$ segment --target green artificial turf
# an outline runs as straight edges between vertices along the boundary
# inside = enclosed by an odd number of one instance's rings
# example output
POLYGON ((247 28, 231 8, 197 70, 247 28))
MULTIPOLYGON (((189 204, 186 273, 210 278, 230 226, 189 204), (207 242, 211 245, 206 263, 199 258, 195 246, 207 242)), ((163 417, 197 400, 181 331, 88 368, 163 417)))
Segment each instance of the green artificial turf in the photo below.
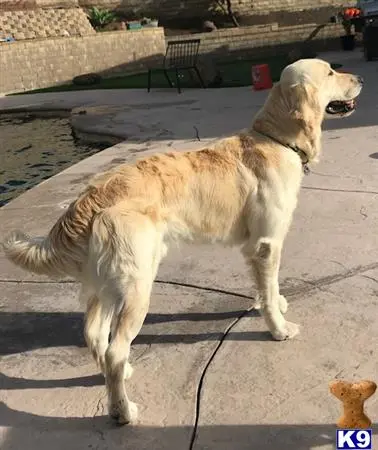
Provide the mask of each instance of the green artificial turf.
MULTIPOLYGON (((283 68, 287 65, 286 55, 266 58, 261 58, 257 60, 240 60, 216 64, 222 75, 223 81, 221 87, 233 87, 248 86, 252 84, 251 71, 252 65, 261 64, 268 64, 270 69, 272 80, 277 81, 283 68)), ((79 86, 72 84, 63 85, 23 92, 22 94, 68 91, 103 89, 146 89, 147 85, 147 73, 139 73, 139 74, 120 76, 111 78, 104 78, 99 83, 88 86, 79 86)), ((165 88, 169 86, 163 72, 154 72, 152 75, 152 89, 157 88, 165 88)), ((195 75, 194 82, 187 71, 182 71, 180 78, 181 88, 199 87, 195 75)), ((174 72, 169 75, 174 83, 175 77, 174 72)), ((12 95, 20 95, 20 93, 12 95)))

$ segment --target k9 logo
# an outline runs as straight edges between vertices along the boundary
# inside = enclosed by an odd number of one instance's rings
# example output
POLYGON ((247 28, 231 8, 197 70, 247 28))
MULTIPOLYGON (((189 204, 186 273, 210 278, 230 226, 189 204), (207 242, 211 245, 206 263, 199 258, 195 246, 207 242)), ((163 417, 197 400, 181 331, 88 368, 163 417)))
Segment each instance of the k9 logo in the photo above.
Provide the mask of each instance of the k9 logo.
POLYGON ((372 450, 372 430, 368 429, 369 430, 336 430, 336 450, 353 449, 359 449, 372 450))

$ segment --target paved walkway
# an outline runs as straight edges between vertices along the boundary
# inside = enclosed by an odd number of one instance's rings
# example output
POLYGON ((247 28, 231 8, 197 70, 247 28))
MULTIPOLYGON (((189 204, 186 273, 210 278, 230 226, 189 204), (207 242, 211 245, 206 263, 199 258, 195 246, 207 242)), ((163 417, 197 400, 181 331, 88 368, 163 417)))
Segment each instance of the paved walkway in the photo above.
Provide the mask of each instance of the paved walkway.
MULTIPOLYGON (((141 333, 134 343, 131 359, 136 371, 129 384, 130 397, 140 405, 140 424, 134 427, 115 427, 106 415, 105 387, 84 344, 82 333, 82 313, 76 300, 77 285, 66 279, 55 282, 28 274, 12 266, 1 255, 0 340, 1 367, 0 384, 0 441, 2 450, 82 450, 86 449, 171 450, 326 450, 334 448, 335 423, 340 413, 340 403, 328 393, 328 382, 335 378, 378 380, 378 176, 378 62, 364 63, 360 51, 325 55, 332 62, 344 62, 344 68, 361 74, 367 80, 356 114, 348 119, 325 123, 323 160, 304 181, 300 201, 283 255, 281 285, 290 303, 288 318, 303 325, 301 333, 295 340, 281 343, 272 341, 261 318, 253 312, 245 313, 255 292, 238 251, 215 247, 195 247, 172 251, 162 265, 154 288, 151 309, 141 333)), ((82 131, 116 136, 124 141, 72 167, 31 190, 0 209, 0 241, 11 229, 20 228, 34 234, 45 234, 93 173, 158 150, 200 148, 220 136, 246 127, 266 98, 267 92, 252 92, 250 88, 176 92, 96 91, 1 98, 0 108, 75 108, 72 123, 82 131)), ((378 423, 378 397, 377 393, 367 404, 368 415, 378 423)), ((378 428, 374 425, 374 444, 378 449, 378 428)))

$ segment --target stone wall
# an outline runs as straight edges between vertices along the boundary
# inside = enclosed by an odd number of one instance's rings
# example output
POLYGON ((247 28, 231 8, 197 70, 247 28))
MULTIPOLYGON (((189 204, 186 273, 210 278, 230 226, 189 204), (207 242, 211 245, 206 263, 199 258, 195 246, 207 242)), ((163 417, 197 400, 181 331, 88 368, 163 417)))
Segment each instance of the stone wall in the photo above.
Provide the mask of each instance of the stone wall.
POLYGON ((6 69, 1 71, 0 82, 0 93, 17 92, 47 87, 70 82, 74 76, 90 72, 97 72, 105 76, 118 73, 136 72, 145 71, 148 65, 156 62, 165 51, 165 43, 164 32, 162 28, 151 28, 142 30, 128 31, 106 32, 84 37, 77 37, 38 39, 8 43, 0 43, 0 67, 6 69))
MULTIPOLYGON (((295 48, 298 44, 303 42, 314 30, 318 26, 315 24, 309 24, 286 27, 279 27, 277 23, 272 24, 226 29, 205 33, 183 36, 170 36, 167 40, 201 38, 200 54, 210 54, 214 60, 224 60, 239 56, 243 58, 248 57, 259 57, 262 55, 269 56, 273 54, 279 54, 295 48)), ((311 42, 316 50, 325 50, 333 48, 335 45, 340 48, 339 38, 343 33, 343 27, 338 24, 327 24, 311 42)))
MULTIPOLYGON (((154 15, 160 19, 172 17, 180 18, 187 17, 203 17, 214 0, 100 0, 0 0, 0 9, 15 9, 16 5, 23 5, 23 8, 32 7, 70 7, 74 6, 89 7, 94 6, 121 10, 127 13, 147 14, 154 15)), ((341 5, 354 5, 357 0, 319 0, 315 3, 310 0, 233 0, 233 9, 237 14, 249 16, 258 15, 265 16, 275 12, 298 12, 323 8, 335 8, 341 5)))
POLYGON ((9 11, 42 8, 48 7, 49 8, 70 8, 79 6, 78 0, 0 0, 0 11, 9 11))
POLYGON ((82 36, 95 34, 95 31, 91 25, 84 11, 80 8, 54 9, 31 9, 11 11, 0 11, 0 38, 4 38, 10 36, 17 40, 63 36, 82 36))

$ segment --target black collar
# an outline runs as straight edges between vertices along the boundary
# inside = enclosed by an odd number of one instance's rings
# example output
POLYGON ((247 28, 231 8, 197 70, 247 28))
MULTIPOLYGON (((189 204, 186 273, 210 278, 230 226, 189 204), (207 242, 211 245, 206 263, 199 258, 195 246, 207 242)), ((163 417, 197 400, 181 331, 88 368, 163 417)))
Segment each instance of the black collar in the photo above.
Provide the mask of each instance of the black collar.
POLYGON ((295 152, 296 153, 297 153, 301 160, 302 164, 303 171, 305 175, 308 175, 310 173, 309 160, 306 153, 303 150, 296 146, 292 146, 283 144, 281 144, 289 148, 295 152))
POLYGON ((272 140, 285 147, 290 149, 296 153, 300 157, 302 164, 303 171, 305 175, 308 175, 310 172, 309 164, 309 160, 307 154, 301 149, 299 147, 286 144, 271 136, 264 133, 259 133, 266 137, 272 140))

